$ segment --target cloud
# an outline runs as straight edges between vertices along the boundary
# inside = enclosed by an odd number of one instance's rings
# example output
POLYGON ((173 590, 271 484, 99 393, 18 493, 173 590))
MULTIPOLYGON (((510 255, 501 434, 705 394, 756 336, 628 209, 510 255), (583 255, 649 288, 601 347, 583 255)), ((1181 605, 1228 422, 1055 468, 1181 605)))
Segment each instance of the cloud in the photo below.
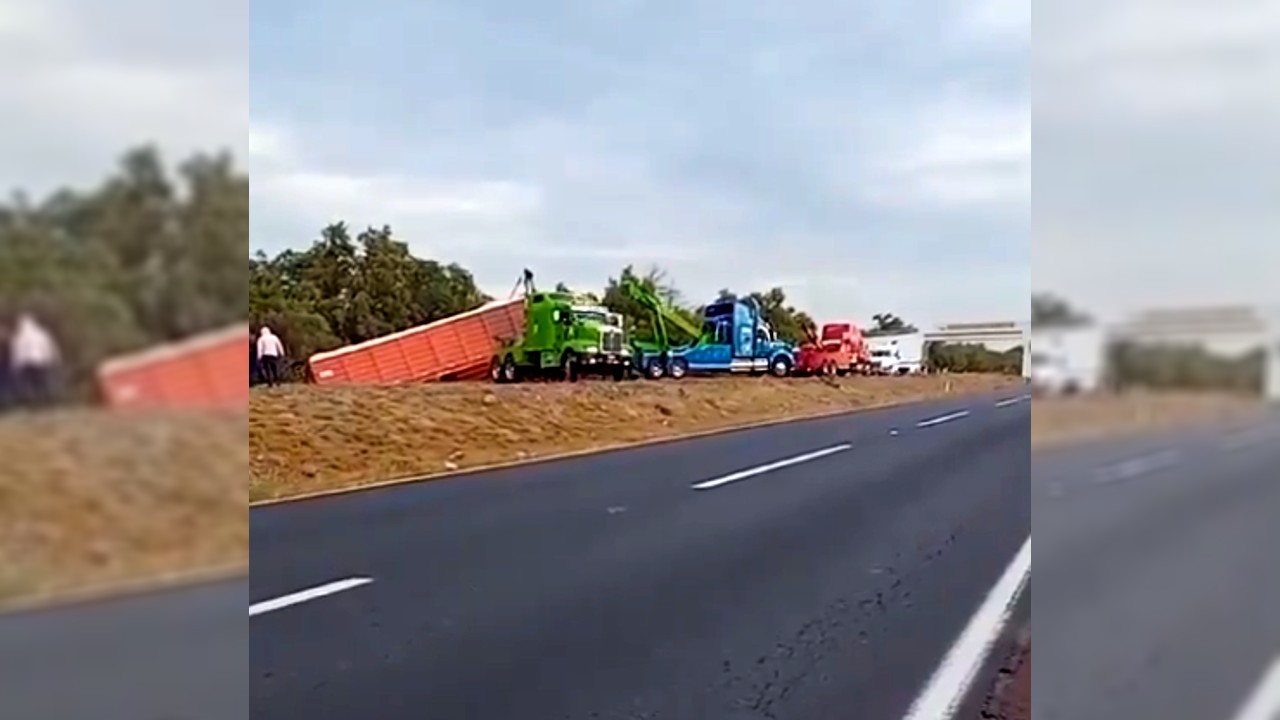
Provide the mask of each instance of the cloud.
POLYGON ((4 132, 0 134, 0 188, 22 188, 38 194, 69 184, 94 183, 106 174, 126 148, 153 141, 172 157, 202 150, 230 149, 243 154, 248 124, 246 16, 243 7, 205 0, 185 4, 180 12, 152 0, 130 0, 107 4, 78 0, 0 0, 0 117, 4 117, 4 132))
POLYGON ((661 265, 694 301, 725 287, 760 288, 785 278, 816 315, 886 310, 942 320, 955 311, 987 317, 1024 314, 1028 287, 1026 25, 1016 4, 991 1, 978 11, 952 0, 916 0, 887 7, 814 0, 795 6, 744 6, 723 1, 542 4, 445 2, 428 5, 385 0, 354 14, 346 4, 319 2, 300 18, 277 0, 253 4, 252 246, 270 251, 307 244, 329 218, 344 217, 357 226, 388 223, 419 252, 465 264, 492 291, 505 291, 520 267, 579 286, 600 286, 625 263, 661 265), (824 278, 856 275, 858 292, 824 278), (408 25, 423 29, 410 40, 396 30, 408 25))
POLYGON ((1034 118, 1040 140, 1036 147, 1034 277, 1037 286, 1076 296, 1084 304, 1119 313, 1149 305, 1241 302, 1280 303, 1271 268, 1280 266, 1280 215, 1274 202, 1280 191, 1280 140, 1273 131, 1280 119, 1280 4, 1239 0, 1211 5, 1153 0, 1064 2, 1037 7, 1037 34, 1033 52, 1035 77, 1034 118))

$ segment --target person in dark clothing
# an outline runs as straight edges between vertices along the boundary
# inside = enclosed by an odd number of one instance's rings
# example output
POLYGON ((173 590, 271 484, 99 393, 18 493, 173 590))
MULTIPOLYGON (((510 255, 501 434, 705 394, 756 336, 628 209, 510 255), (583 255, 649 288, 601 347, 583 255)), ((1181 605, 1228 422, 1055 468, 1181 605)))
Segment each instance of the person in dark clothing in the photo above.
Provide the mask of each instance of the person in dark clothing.
POLYGON ((260 330, 256 349, 263 376, 268 385, 273 387, 283 381, 284 346, 280 339, 268 327, 263 326, 260 330))

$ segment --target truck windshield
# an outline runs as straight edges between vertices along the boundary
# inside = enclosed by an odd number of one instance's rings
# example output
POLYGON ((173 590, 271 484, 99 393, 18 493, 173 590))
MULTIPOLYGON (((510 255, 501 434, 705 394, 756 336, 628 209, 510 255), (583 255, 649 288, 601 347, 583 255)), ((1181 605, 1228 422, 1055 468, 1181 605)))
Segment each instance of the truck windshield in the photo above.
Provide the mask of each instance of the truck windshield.
POLYGON ((574 315, 575 319, 581 322, 586 322, 602 324, 606 324, 607 320, 607 316, 603 313, 588 311, 574 311, 574 315))

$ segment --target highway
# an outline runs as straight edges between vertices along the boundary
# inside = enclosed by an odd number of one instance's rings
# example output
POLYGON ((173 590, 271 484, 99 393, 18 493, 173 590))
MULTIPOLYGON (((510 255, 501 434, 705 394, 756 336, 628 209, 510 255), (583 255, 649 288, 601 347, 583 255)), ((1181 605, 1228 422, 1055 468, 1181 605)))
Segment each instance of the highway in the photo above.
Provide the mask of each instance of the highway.
POLYGON ((1037 452, 1033 460, 1032 512, 1037 552, 1032 621, 1035 648, 1033 710, 1036 720, 1155 718, 1163 720, 1280 720, 1280 418, 1253 425, 1206 429, 1126 441, 1112 441, 1050 452, 1037 452))
POLYGON ((252 510, 250 695, 254 720, 415 720, 738 719, 927 719, 974 692, 970 670, 989 653, 988 643, 1008 625, 1015 598, 1024 616, 1030 557, 1030 413, 1025 398, 1004 395, 953 398, 252 510))
POLYGON ((0 615, 0 718, 16 720, 220 720, 249 717, 249 694, 246 680, 249 625, 244 614, 249 579, 242 578, 84 604, 0 615))

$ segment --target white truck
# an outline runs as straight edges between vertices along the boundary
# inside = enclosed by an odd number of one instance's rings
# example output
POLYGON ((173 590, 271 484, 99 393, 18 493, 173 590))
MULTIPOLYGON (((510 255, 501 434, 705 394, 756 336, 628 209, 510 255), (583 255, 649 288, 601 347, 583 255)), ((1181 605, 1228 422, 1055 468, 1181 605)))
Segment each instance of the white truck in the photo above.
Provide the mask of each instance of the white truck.
POLYGON ((917 374, 923 371, 924 357, 924 339, 921 333, 900 334, 902 335, 872 336, 867 338, 869 352, 872 364, 878 373, 884 375, 900 375, 917 374))
POLYGON ((1102 384, 1106 360, 1105 334, 1101 328, 1090 325, 1064 327, 1032 328, 1030 339, 1029 375, 1033 391, 1053 395, 1065 395, 1096 392, 1102 384))

